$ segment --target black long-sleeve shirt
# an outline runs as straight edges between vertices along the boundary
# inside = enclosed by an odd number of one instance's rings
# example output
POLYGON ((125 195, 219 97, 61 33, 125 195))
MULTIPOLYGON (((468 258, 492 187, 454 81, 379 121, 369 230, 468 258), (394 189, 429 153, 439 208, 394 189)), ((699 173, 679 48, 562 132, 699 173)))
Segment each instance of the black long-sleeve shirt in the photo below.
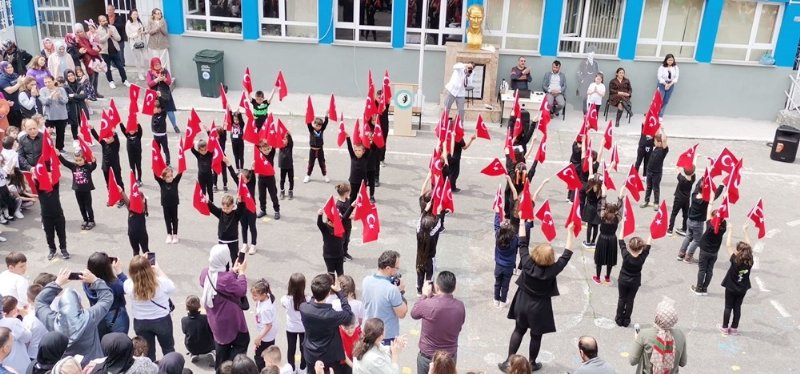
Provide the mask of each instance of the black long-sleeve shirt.
POLYGON ((78 165, 68 160, 61 155, 58 155, 62 165, 72 171, 72 189, 76 191, 90 191, 95 189, 92 178, 92 172, 95 170, 97 166, 95 162, 85 163, 82 165, 78 165))
POLYGON ((160 202, 162 206, 175 206, 179 205, 179 199, 178 188, 180 180, 181 180, 182 174, 177 174, 173 179, 173 181, 168 183, 164 179, 159 176, 154 176, 160 188, 160 202))
POLYGON ((279 168, 284 169, 293 169, 293 139, 289 135, 287 144, 279 150, 278 159, 278 164, 279 168))
MULTIPOLYGON (((700 180, 697 185, 693 194, 691 198, 689 210, 688 215, 688 219, 694 221, 706 221, 707 217, 708 202, 704 201, 700 195, 699 199, 697 195, 701 192, 702 179, 700 180)), ((717 199, 721 196, 724 186, 720 184, 715 192, 717 199)))
POLYGON ((366 149, 361 158, 356 157, 351 140, 348 136, 347 141, 348 150, 351 160, 349 181, 353 188, 358 188, 357 185, 366 178, 366 173, 368 169, 370 150, 366 149))
POLYGON ((59 183, 53 184, 53 190, 47 193, 39 188, 38 179, 35 183, 37 188, 41 214, 42 217, 63 217, 64 213, 60 202, 59 187, 59 183))
POLYGON ((328 117, 326 116, 323 121, 320 130, 318 131, 314 128, 312 123, 307 123, 309 134, 309 146, 313 148, 322 148, 324 144, 324 131, 326 130, 328 123, 328 117))
POLYGON ((241 201, 235 209, 229 213, 224 213, 221 208, 217 207, 209 200, 208 205, 211 214, 212 214, 219 219, 218 228, 218 240, 229 242, 238 240, 238 227, 242 212, 245 208, 243 203, 241 201))
POLYGON ((678 183, 677 183, 674 195, 676 201, 688 201, 691 193, 692 187, 696 179, 696 175, 692 174, 691 178, 687 178, 683 173, 678 173, 677 178, 678 183))
POLYGON ((166 135, 167 129, 167 125, 166 118, 167 116, 165 111, 161 111, 163 112, 153 114, 151 122, 151 129, 154 135, 157 134, 166 135))
MULTIPOLYGON (((317 224, 323 238, 323 258, 339 258, 344 256, 343 247, 343 237, 338 237, 334 235, 334 228, 325 222, 322 215, 318 215, 317 224)), ((347 209, 342 216, 343 222, 346 218, 350 222, 350 216, 352 211, 352 207, 347 209)))
POLYGON ((650 252, 651 245, 645 246, 638 256, 634 256, 628 251, 624 240, 618 240, 619 247, 623 261, 622 262, 620 273, 618 278, 618 282, 623 285, 629 287, 639 287, 641 284, 641 272, 644 264, 650 252))
POLYGON ((90 129, 91 134, 98 143, 100 143, 102 151, 102 169, 106 170, 112 166, 119 166, 119 157, 120 143, 119 138, 117 133, 113 134, 114 141, 110 143, 106 143, 105 141, 100 139, 98 134, 95 129, 90 129))
POLYGON ((307 362, 314 362, 318 360, 327 363, 339 362, 345 358, 342 342, 339 332, 339 326, 348 324, 352 321, 353 315, 351 308, 343 292, 338 292, 337 296, 341 302, 341 311, 333 310, 332 305, 327 303, 305 302, 300 305, 301 320, 306 332, 304 345, 303 349, 307 362))
POLYGON ((126 128, 120 123, 119 126, 121 131, 123 135, 126 139, 127 153, 138 153, 141 157, 142 149, 142 145, 141 138, 142 140, 143 131, 141 125, 137 123, 137 131, 131 134, 131 133, 126 132, 126 128))
POLYGON ((213 151, 209 150, 204 154, 201 153, 194 148, 190 149, 197 159, 198 165, 198 174, 211 174, 212 172, 213 151))

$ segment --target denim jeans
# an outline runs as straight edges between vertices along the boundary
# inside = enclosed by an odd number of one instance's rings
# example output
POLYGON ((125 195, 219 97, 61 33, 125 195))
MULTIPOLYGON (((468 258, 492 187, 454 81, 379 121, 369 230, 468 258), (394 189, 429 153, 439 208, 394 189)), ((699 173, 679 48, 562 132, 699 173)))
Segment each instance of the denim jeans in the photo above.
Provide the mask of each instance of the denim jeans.
POLYGON ((494 287, 494 300, 502 302, 506 302, 511 278, 513 273, 513 266, 509 267, 503 267, 496 264, 494 271, 495 280, 494 287))
POLYGON ((679 256, 684 257, 688 256, 690 258, 692 257, 697 247, 698 246, 704 230, 704 222, 687 219, 687 231, 679 252, 679 256))
POLYGON ((711 253, 701 250, 699 252, 698 270, 697 283, 697 288, 701 290, 705 291, 710 283, 713 275, 713 271, 714 265, 717 259, 717 253, 711 253))
POLYGON ((658 90, 662 97, 662 105, 661 110, 659 114, 659 117, 663 117, 664 112, 669 102, 671 96, 675 89, 675 85, 671 86, 669 90, 666 90, 664 84, 658 84, 658 90))

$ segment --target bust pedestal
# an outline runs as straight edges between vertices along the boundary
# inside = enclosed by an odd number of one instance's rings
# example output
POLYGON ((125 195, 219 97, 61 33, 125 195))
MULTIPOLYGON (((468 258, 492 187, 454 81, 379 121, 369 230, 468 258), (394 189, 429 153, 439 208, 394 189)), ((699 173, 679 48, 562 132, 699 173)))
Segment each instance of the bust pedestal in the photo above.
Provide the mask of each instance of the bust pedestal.
MULTIPOLYGON (((497 100, 497 77, 499 58, 499 52, 497 48, 491 45, 485 45, 480 49, 469 48, 466 43, 455 43, 447 42, 446 47, 446 57, 444 67, 445 72, 443 87, 447 84, 452 74, 452 66, 458 62, 465 63, 472 63, 476 65, 473 75, 480 71, 480 65, 484 66, 482 77, 478 76, 473 77, 473 91, 475 95, 470 104, 469 94, 465 104, 465 121, 475 121, 480 113, 486 122, 500 122, 500 106, 497 100)), ((440 97, 440 109, 445 110, 443 106, 447 95, 445 88, 440 97)), ((455 117, 452 112, 457 112, 454 104, 451 111, 451 116, 455 117)))

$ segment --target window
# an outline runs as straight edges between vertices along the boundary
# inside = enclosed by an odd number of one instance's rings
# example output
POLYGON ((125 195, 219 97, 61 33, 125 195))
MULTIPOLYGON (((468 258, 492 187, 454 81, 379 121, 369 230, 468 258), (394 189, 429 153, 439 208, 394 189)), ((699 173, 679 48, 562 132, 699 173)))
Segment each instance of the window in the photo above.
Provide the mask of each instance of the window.
POLYGON ((205 32, 225 34, 237 34, 241 35, 242 29, 241 0, 185 0, 185 11, 186 27, 187 31, 205 32))
POLYGON ((574 53, 581 54, 594 51, 597 55, 616 55, 619 40, 624 2, 623 0, 565 0, 564 19, 559 51, 566 54, 574 53))
POLYGON ((636 57, 663 57, 668 54, 672 54, 677 58, 684 58, 689 59, 694 57, 697 39, 704 8, 704 0, 646 0, 640 26, 636 57))
MULTIPOLYGON (((464 21, 466 10, 465 2, 462 0, 428 0, 427 22, 425 31, 426 39, 426 44, 443 45, 448 41, 455 42, 462 42, 464 31, 464 21)), ((407 31, 406 42, 409 44, 420 44, 421 36, 422 0, 409 0, 408 4, 407 31)))
POLYGON ((0 0, 0 31, 4 31, 14 26, 13 15, 11 8, 11 0, 0 0))
POLYGON ((494 45, 507 50, 539 51, 539 46, 543 12, 544 0, 487 0, 485 4, 485 11, 486 15, 485 22, 484 43, 494 45))
POLYGON ((391 42, 392 8, 391 1, 383 0, 337 0, 337 9, 335 39, 349 41, 367 41, 381 43, 387 43, 391 42))
POLYGON ((267 37, 292 37, 313 39, 317 39, 317 27, 318 23, 317 18, 317 0, 262 0, 261 35, 267 37))
MULTIPOLYGON (((72 7, 72 2, 68 0, 54 0, 50 1, 40 0, 34 2, 35 5, 39 35, 43 35, 52 38, 62 38, 68 33, 72 32, 72 25, 75 20, 72 7)), ((11 11, 9 1, 6 11, 11 11)), ((93 21, 97 22, 96 16, 93 21)))
POLYGON ((758 62, 762 55, 773 52, 779 31, 783 8, 781 4, 748 1, 730 1, 725 1, 715 45, 713 59, 723 61, 758 62))

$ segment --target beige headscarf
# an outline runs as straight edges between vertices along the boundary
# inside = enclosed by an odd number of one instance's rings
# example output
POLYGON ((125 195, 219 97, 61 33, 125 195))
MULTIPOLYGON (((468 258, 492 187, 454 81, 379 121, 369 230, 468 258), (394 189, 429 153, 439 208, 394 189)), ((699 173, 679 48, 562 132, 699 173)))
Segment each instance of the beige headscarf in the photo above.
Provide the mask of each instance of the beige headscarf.
POLYGON ((654 322, 658 329, 656 338, 656 342, 653 346, 650 362, 652 363, 652 373, 657 374, 669 374, 674 366, 675 355, 674 357, 675 343, 671 330, 676 324, 678 320, 677 312, 675 309, 673 300, 666 299, 658 303, 654 322))

